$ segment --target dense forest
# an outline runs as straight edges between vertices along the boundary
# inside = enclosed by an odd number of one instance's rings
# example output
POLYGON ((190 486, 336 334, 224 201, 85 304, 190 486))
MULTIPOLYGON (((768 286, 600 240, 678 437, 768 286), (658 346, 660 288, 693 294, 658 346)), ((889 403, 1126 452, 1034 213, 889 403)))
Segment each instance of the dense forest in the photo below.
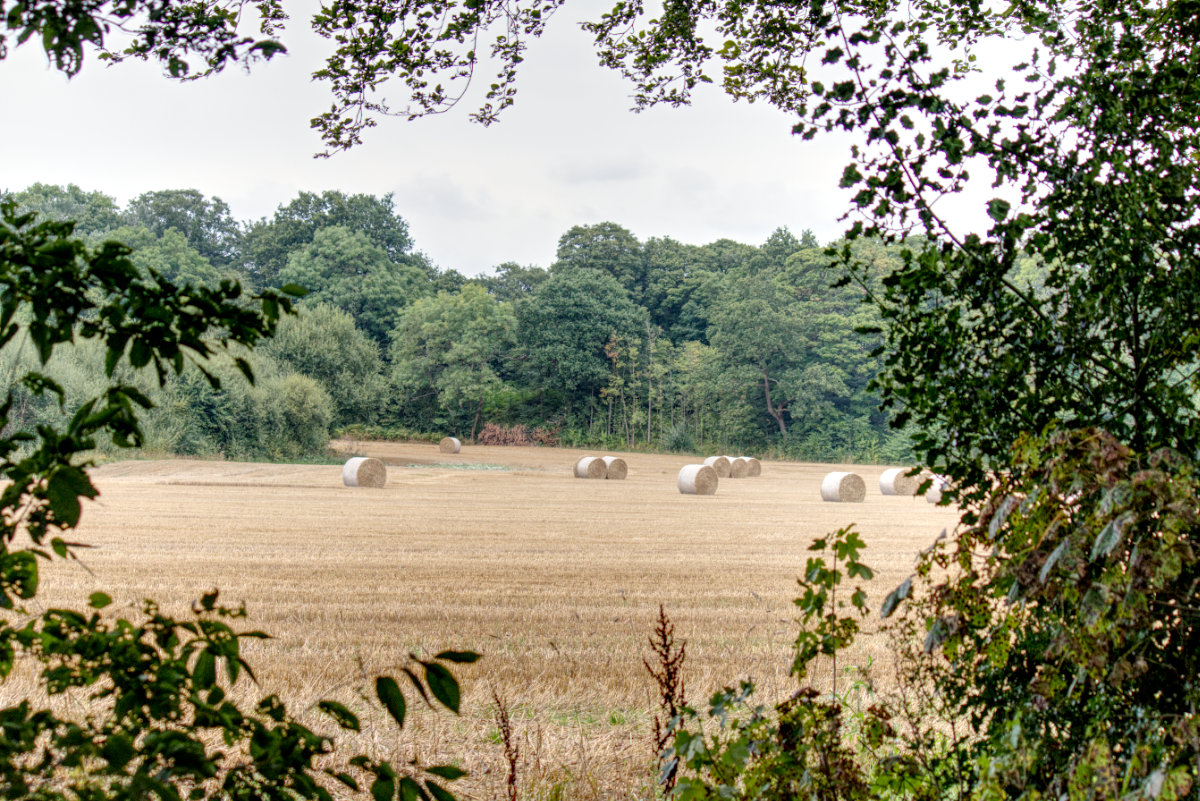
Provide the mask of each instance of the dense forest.
MULTIPOLYGON (((257 380, 244 382, 234 361, 210 367, 219 388, 196 368, 171 377, 161 389, 151 375, 124 374, 156 404, 145 420, 148 450, 236 458, 302 458, 320 453, 330 434, 347 428, 382 436, 456 435, 485 441, 536 442, 613 448, 768 454, 810 460, 898 461, 908 456, 907 436, 892 430, 867 386, 878 369, 875 338, 856 331, 877 322, 858 285, 835 288, 826 250, 812 235, 779 228, 758 247, 727 240, 692 246, 666 237, 641 240, 615 222, 574 226, 560 237, 555 261, 549 267, 500 263, 489 277, 470 278, 433 264, 418 248, 391 197, 302 192, 264 219, 238 222, 222 200, 191 190, 147 191, 123 207, 103 192, 39 184, 11 194, 24 209, 52 219, 76 220, 76 233, 92 243, 114 240, 131 247, 133 261, 146 277, 214 286, 227 279, 255 289, 296 285, 306 288, 298 316, 286 318, 273 340, 243 356, 257 380)), ((13 421, 21 427, 64 415, 104 384, 102 353, 80 345, 56 355, 52 368, 66 398, 22 396, 13 421)), ((0 354, 10 377, 36 360, 26 343, 14 340, 0 354)), ((856 255, 888 273, 898 258, 884 246, 859 240, 856 255)))

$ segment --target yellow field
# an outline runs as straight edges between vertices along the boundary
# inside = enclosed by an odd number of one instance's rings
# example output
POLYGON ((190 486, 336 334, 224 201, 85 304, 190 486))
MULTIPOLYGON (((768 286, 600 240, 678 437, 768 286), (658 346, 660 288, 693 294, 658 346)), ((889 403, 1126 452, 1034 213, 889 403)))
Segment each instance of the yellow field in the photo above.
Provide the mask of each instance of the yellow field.
MULTIPOLYGON (((687 642, 686 678, 689 698, 700 703, 713 689, 752 676, 767 703, 792 691, 787 674, 796 627, 792 601, 811 540, 853 521, 869 546, 865 560, 880 576, 870 589, 873 604, 910 573, 916 553, 957 517, 918 498, 883 497, 878 491, 879 468, 764 462, 762 477, 722 481, 715 497, 682 496, 674 479, 687 457, 627 454, 627 481, 574 480, 570 469, 583 452, 566 449, 465 446, 459 455, 441 455, 433 445, 340 442, 342 451, 380 457, 389 465, 387 486, 380 490, 345 488, 337 466, 299 466, 174 460, 112 463, 93 472, 102 496, 86 506, 78 539, 99 546, 82 554, 87 569, 64 563, 47 570, 38 604, 80 603, 98 588, 117 598, 116 613, 128 614, 135 601, 148 596, 181 615, 192 599, 217 586, 224 602, 246 602, 250 625, 275 635, 250 652, 261 686, 245 693, 277 692, 301 711, 322 697, 335 697, 362 709, 367 678, 396 668, 410 651, 428 655, 446 647, 482 651, 483 661, 457 671, 465 686, 463 716, 421 714, 401 733, 374 717, 356 745, 383 757, 454 761, 473 775, 457 787, 476 799, 501 795, 504 771, 492 713, 493 690, 510 705, 522 758, 522 785, 526 796, 588 798, 645 795, 652 757, 648 731, 654 705, 653 687, 641 662, 660 603, 687 642), (822 476, 832 469, 854 469, 865 478, 869 494, 862 504, 822 503, 818 492, 822 476)), ((868 643, 860 656, 887 663, 885 648, 868 643)), ((27 691, 11 681, 4 693, 27 691)))

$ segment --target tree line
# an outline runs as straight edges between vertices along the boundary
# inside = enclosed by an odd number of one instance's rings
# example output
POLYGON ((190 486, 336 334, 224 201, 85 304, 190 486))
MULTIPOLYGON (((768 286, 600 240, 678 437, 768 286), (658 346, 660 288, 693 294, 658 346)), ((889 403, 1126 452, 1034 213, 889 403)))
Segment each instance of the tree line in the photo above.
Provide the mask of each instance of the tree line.
MULTIPOLYGON (((193 190, 147 191, 122 207, 110 195, 77 187, 36 184, 11 195, 21 208, 55 220, 74 220, 76 234, 92 244, 115 240, 133 249, 131 260, 146 278, 216 288, 224 280, 251 290, 304 287, 298 315, 283 319, 273 340, 240 356, 258 379, 253 385, 240 381, 234 356, 212 364, 218 387, 195 369, 170 377, 164 386, 126 365, 123 379, 141 387, 156 403, 145 419, 148 448, 184 454, 296 458, 320 452, 330 434, 349 427, 384 435, 451 434, 472 439, 487 425, 547 430, 564 445, 768 453, 810 460, 896 461, 909 455, 906 434, 892 430, 867 386, 878 371, 878 337, 859 332, 879 323, 860 286, 835 287, 827 251, 808 230, 798 237, 781 227, 758 247, 724 239, 698 246, 661 236, 642 241, 616 222, 574 226, 560 237, 555 261, 547 267, 506 262, 478 279, 440 268, 418 249, 391 196, 301 192, 265 219, 238 222, 222 200, 193 190)), ((102 359, 82 346, 61 350, 54 366, 68 395, 64 404, 25 392, 16 410, 21 422, 59 417, 104 383, 102 359)), ((852 246, 884 276, 899 264, 898 250, 864 239, 852 246)), ((34 357, 14 340, 2 352, 13 375, 34 357)))

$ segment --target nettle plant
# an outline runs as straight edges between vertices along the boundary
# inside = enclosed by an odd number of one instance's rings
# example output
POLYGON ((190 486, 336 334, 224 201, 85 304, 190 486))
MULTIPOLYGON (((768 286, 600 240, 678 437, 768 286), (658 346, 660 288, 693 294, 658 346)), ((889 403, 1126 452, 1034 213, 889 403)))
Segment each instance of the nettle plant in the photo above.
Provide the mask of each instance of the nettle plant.
POLYGON ((870 611, 861 585, 848 592, 842 586, 843 579, 868 581, 874 573, 858 559, 865 545, 852 526, 815 541, 809 549, 821 554, 809 558, 796 603, 801 612, 802 629, 796 641, 792 672, 803 684, 820 659, 832 664, 833 692, 822 692, 807 685, 771 710, 756 702, 753 682, 743 681, 735 688, 727 687, 713 694, 704 713, 687 704, 671 709, 661 759, 661 780, 672 796, 687 799, 726 798, 868 798, 872 789, 861 757, 863 748, 874 754, 887 746, 896 735, 882 706, 847 709, 837 693, 837 656, 860 632, 859 620, 870 611))
MULTIPOLYGON (((192 618, 174 619, 149 600, 132 620, 105 611, 112 600, 102 592, 93 593, 83 608, 29 612, 28 603, 38 595, 41 562, 55 558, 70 559, 83 544, 72 537, 83 512, 81 501, 98 495, 87 473, 88 455, 104 437, 125 448, 142 442, 137 413, 151 404, 136 388, 113 379, 102 394, 83 403, 62 427, 43 425, 27 431, 9 422, 15 399, 21 391, 64 401, 64 392, 49 375, 34 368, 13 380, 0 404, 0 609, 0 680, 8 677, 18 662, 32 665, 46 697, 24 699, 0 710, 0 784, 6 796, 51 799, 162 799, 244 798, 331 801, 333 789, 368 790, 376 801, 454 798, 442 784, 464 775, 454 766, 395 765, 360 754, 336 754, 334 738, 301 725, 278 697, 268 694, 249 709, 232 699, 229 688, 254 677, 240 650, 243 641, 267 636, 236 627, 246 611, 220 605, 215 591, 197 600, 192 618), (86 713, 60 714, 52 701, 69 693, 87 700, 86 713)), ((93 250, 72 235, 73 223, 41 222, 0 201, 0 346, 26 335, 43 369, 58 347, 86 339, 104 343, 106 373, 112 379, 121 364, 154 370, 160 381, 192 364, 216 383, 204 364, 218 352, 254 345, 273 332, 281 314, 290 313, 296 287, 247 296, 237 282, 223 281, 215 288, 173 284, 159 275, 138 272, 124 246, 108 242, 93 250)), ((448 666, 477 660, 473 652, 444 651, 429 659, 412 658, 401 667, 402 679, 424 699, 458 712, 461 690, 448 666)), ((375 697, 398 726, 404 725, 408 704, 396 678, 382 675, 375 680, 375 697)), ((320 701, 332 730, 359 731, 359 717, 337 701, 320 701)), ((249 381, 254 379, 247 362, 234 357, 249 381)))

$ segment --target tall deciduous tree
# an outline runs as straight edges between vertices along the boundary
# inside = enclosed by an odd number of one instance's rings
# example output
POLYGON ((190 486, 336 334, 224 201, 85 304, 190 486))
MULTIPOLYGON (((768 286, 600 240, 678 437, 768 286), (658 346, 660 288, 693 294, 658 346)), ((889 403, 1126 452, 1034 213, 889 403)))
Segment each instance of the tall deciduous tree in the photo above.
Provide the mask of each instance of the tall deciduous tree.
POLYGON ((646 270, 641 244, 633 234, 621 226, 611 222, 605 222, 594 225, 574 226, 560 238, 556 254, 556 263, 551 270, 587 269, 600 270, 614 277, 626 290, 633 301, 641 304, 645 292, 646 270))
POLYGON ((392 334, 391 359, 393 379, 403 398, 434 405, 454 427, 468 425, 472 440, 476 436, 483 407, 490 397, 504 388, 503 363, 513 349, 516 322, 510 305, 496 300, 477 284, 468 283, 456 294, 441 292, 436 296, 419 299, 405 310, 392 334))
POLYGON ((600 270, 576 269, 556 274, 536 288, 531 295, 517 306, 518 338, 523 347, 527 365, 539 387, 545 391, 563 396, 568 404, 587 396, 595 396, 608 380, 611 368, 604 348, 614 337, 628 341, 639 341, 645 328, 645 312, 631 301, 625 288, 611 275, 600 270))
POLYGON ((643 297, 645 306, 650 313, 652 322, 661 327, 674 342, 700 338, 704 335, 685 319, 684 310, 697 288, 712 274, 700 262, 697 246, 686 245, 668 237, 649 239, 643 246, 646 275, 646 287, 643 297))
POLYGON ((293 252, 279 277, 283 284, 297 284, 310 291, 303 301, 308 304, 326 303, 350 313, 360 327, 379 343, 385 343, 403 307, 429 292, 427 276, 418 267, 392 261, 385 250, 370 240, 365 234, 342 227, 318 229, 311 243, 293 252))
POLYGON ((297 372, 317 381, 329 395, 333 405, 331 421, 334 426, 344 426, 353 423, 374 424, 383 411, 384 384, 379 344, 355 325, 354 318, 347 312, 328 304, 304 305, 297 315, 284 319, 275 335, 260 349, 297 372))
POLYGON ((159 236, 146 227, 123 226, 108 233, 105 238, 119 242, 134 250, 130 257, 137 267, 144 271, 153 271, 170 282, 178 284, 196 284, 214 287, 223 279, 233 278, 233 273, 216 268, 199 252, 190 245, 183 234, 173 228, 168 229, 159 236))
POLYGON ((36 183, 12 195, 22 208, 39 213, 45 219, 61 221, 74 221, 76 233, 88 237, 96 237, 120 227, 124 221, 114 198, 98 191, 86 191, 74 184, 64 186, 36 183))
POLYGON ((182 190, 159 190, 144 193, 130 201, 125 211, 126 218, 134 225, 145 227, 160 237, 172 228, 184 236, 191 247, 216 267, 223 268, 233 265, 238 256, 240 230, 230 213, 228 205, 218 197, 207 198, 196 189, 182 190))
POLYGON ((248 268, 262 285, 279 285, 279 272, 286 266, 291 254, 311 243, 322 228, 339 227, 363 236, 383 251, 391 261, 399 263, 409 258, 413 245, 406 221, 395 211, 391 193, 379 197, 361 194, 348 195, 339 191, 332 190, 319 193, 301 192, 295 199, 279 207, 270 220, 264 219, 250 225, 245 232, 243 248, 248 268))
POLYGON ((745 274, 730 276, 723 300, 713 309, 708 339, 726 358, 737 381, 743 385, 756 385, 755 392, 779 433, 786 436, 792 413, 791 407, 801 383, 800 368, 809 348, 803 312, 771 275, 745 274))
POLYGON ((500 301, 511 302, 524 298, 549 277, 549 270, 535 266, 522 266, 514 262, 506 262, 495 267, 495 275, 474 279, 500 301))
POLYGON ((761 247, 760 251, 773 267, 780 267, 791 256, 804 246, 786 226, 775 229, 761 247))

